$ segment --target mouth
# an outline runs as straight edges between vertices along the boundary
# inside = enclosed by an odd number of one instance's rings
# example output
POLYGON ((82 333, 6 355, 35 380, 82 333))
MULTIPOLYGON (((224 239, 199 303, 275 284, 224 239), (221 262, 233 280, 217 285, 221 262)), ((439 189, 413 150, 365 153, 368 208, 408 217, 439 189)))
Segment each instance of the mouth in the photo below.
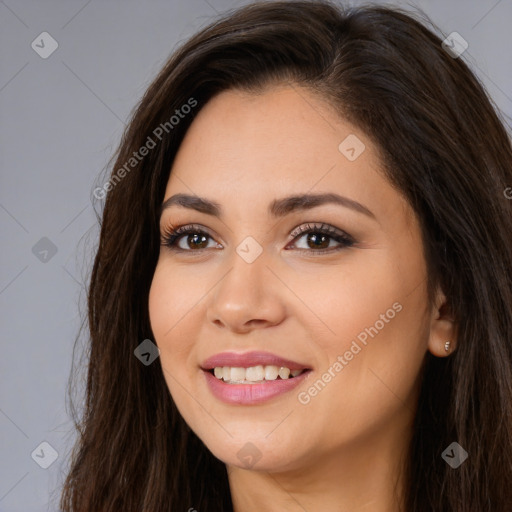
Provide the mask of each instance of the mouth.
POLYGON ((270 381, 291 379, 295 378, 303 373, 312 370, 308 366, 302 363, 283 358, 277 355, 268 352, 258 351, 253 351, 244 353, 226 352, 217 354, 205 360, 201 365, 201 369, 210 373, 218 379, 231 384, 240 383, 247 384, 270 381))
POLYGON ((295 378, 310 370, 306 368, 290 370, 290 368, 284 366, 268 365, 258 365, 246 368, 242 367, 217 366, 209 370, 205 370, 218 379, 228 384, 254 384, 279 380, 287 380, 295 378))
POLYGON ((215 355, 204 361, 200 367, 205 376, 208 387, 215 397, 226 403, 234 405, 255 405, 287 393, 306 380, 313 369, 302 363, 292 361, 270 353, 254 351, 240 354, 232 352, 228 352, 215 355))

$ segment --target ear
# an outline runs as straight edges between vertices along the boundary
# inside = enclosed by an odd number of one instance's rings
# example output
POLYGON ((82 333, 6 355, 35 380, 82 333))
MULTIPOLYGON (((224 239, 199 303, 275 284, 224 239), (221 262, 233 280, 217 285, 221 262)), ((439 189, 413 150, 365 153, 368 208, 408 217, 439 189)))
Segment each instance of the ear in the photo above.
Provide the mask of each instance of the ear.
POLYGON ((445 357, 453 353, 457 346, 457 327, 450 307, 445 296, 440 287, 438 287, 434 304, 432 308, 429 339, 428 344, 429 351, 436 357, 445 357), (444 348, 447 341, 450 342, 448 351, 444 348))

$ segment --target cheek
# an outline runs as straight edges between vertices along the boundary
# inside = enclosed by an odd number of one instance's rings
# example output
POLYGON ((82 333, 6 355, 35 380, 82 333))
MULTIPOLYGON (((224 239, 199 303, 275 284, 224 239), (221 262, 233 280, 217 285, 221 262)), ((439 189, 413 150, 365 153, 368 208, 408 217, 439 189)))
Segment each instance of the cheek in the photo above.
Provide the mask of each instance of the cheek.
POLYGON ((366 330, 378 323, 379 332, 386 330, 391 323, 398 323, 394 317, 398 315, 392 305, 402 297, 407 286, 386 260, 384 251, 376 250, 370 254, 348 254, 340 266, 322 276, 316 275, 312 279, 302 277, 294 283, 294 290, 314 315, 307 312, 307 318, 311 318, 310 329, 314 324, 318 326, 318 332, 311 330, 316 345, 324 351, 330 360, 350 349, 351 342, 359 336, 362 342, 370 336, 366 330), (384 314, 384 320, 380 319, 384 314))
POLYGON ((157 265, 157 267, 151 285, 149 293, 149 298, 148 302, 150 323, 153 334, 155 338, 155 342, 158 346, 162 342, 165 333, 172 325, 173 308, 170 306, 172 302, 172 292, 170 288, 165 286, 164 276, 157 265))
POLYGON ((185 283, 181 283, 175 279, 176 273, 157 265, 149 293, 149 314, 154 340, 160 351, 160 360, 163 376, 173 400, 183 417, 187 417, 191 408, 190 397, 184 388, 189 388, 189 382, 194 378, 191 374, 195 368, 191 361, 193 353, 193 341, 198 336, 190 331, 195 322, 190 323, 187 319, 194 314, 194 305, 198 303, 199 297, 187 296, 185 283))
POLYGON ((322 295, 309 295, 311 308, 321 312, 322 321, 329 329, 328 335, 315 336, 316 344, 323 352, 322 363, 317 380, 304 388, 303 403, 310 399, 311 417, 328 414, 356 424, 358 429, 364 430, 364 426, 397 412, 415 391, 417 379, 427 348, 428 330, 428 315, 426 307, 426 290, 421 263, 416 267, 409 259, 408 273, 404 273, 405 263, 399 265, 387 257, 379 260, 373 255, 365 264, 351 266, 349 271, 339 274, 322 295))
POLYGON ((194 313, 194 308, 200 307, 196 304, 200 297, 196 297, 197 294, 187 293, 187 286, 176 278, 176 272, 172 272, 164 267, 157 266, 149 292, 149 312, 150 322, 155 341, 161 352, 161 361, 164 368, 175 369, 180 367, 192 348, 195 337, 187 328, 194 324, 186 319, 194 313))

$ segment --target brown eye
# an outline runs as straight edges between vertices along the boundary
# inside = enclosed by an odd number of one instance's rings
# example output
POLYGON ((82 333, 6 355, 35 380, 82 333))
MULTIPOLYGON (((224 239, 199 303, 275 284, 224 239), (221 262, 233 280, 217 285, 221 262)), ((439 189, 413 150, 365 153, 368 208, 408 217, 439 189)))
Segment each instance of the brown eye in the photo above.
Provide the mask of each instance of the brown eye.
MULTIPOLYGON (((324 224, 317 226, 308 224, 298 228, 291 236, 295 236, 294 240, 298 240, 305 239, 306 247, 298 247, 299 251, 325 253, 334 251, 349 247, 353 245, 355 241, 351 236, 340 230, 331 226, 324 224), (330 242, 335 242, 334 246, 330 242)), ((298 246, 295 241, 293 245, 298 246)))
POLYGON ((181 251, 187 251, 191 252, 208 248, 208 239, 212 239, 208 233, 194 225, 188 225, 174 229, 171 229, 163 234, 161 244, 171 249, 181 251))

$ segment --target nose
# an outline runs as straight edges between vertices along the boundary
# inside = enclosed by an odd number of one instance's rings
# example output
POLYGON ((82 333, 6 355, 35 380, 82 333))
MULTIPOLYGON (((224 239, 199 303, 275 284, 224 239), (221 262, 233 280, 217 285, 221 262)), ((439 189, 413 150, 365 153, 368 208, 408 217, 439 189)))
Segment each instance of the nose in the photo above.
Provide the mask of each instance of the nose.
POLYGON ((267 327, 279 324, 285 317, 286 311, 284 299, 284 285, 275 275, 268 266, 268 260, 264 252, 249 264, 237 253, 233 250, 233 256, 228 263, 229 268, 208 296, 207 320, 220 328, 239 333, 246 333, 254 329, 267 327))

